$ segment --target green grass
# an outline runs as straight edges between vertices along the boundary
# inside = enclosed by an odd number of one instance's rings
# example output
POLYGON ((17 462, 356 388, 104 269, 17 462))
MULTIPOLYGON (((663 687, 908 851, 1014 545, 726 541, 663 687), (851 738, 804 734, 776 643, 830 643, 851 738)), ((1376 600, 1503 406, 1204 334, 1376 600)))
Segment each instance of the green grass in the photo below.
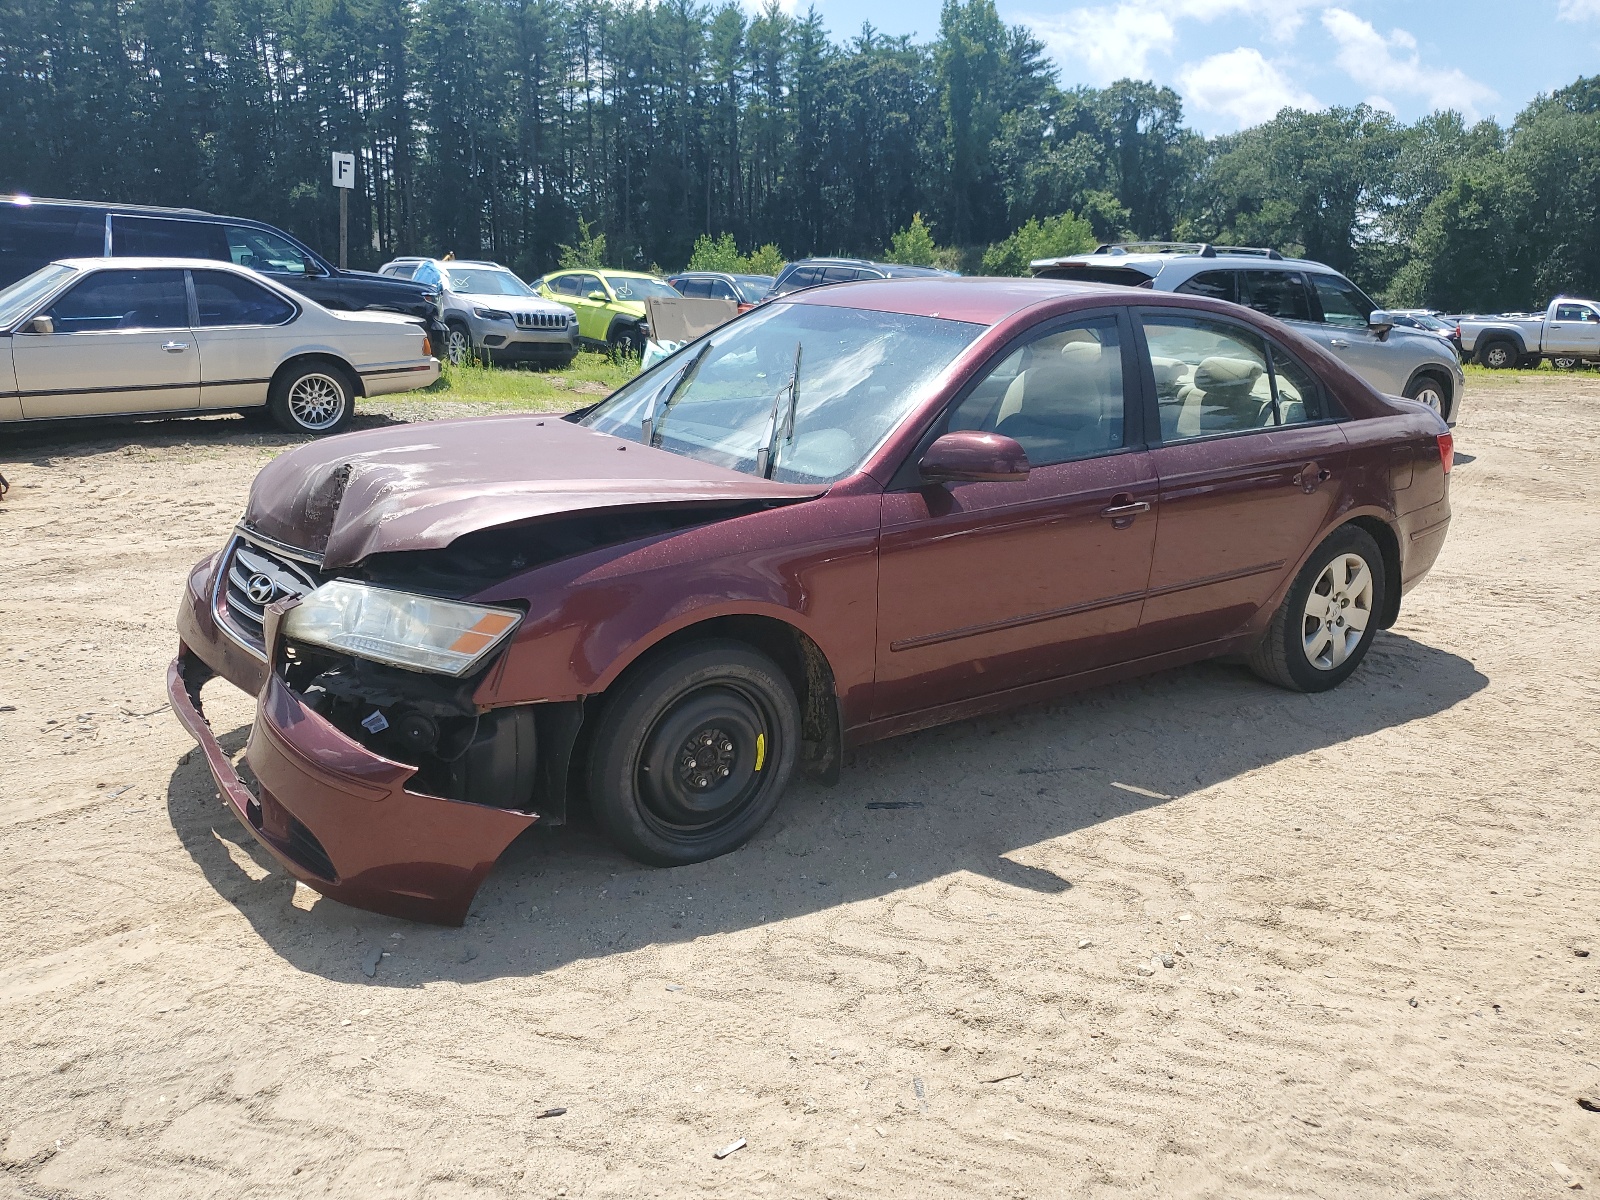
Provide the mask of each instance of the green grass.
POLYGON ((1464 372, 1468 382, 1487 383, 1507 383, 1520 380, 1561 378, 1572 379, 1596 378, 1600 371, 1592 367, 1582 366, 1574 370, 1559 370, 1546 361, 1533 368, 1492 369, 1475 363, 1464 364, 1464 372))
POLYGON ((414 396, 421 399, 457 401, 536 411, 564 411, 594 403, 638 374, 638 359, 624 356, 615 359, 602 353, 581 352, 570 367, 558 370, 523 367, 444 366, 440 380, 414 396))

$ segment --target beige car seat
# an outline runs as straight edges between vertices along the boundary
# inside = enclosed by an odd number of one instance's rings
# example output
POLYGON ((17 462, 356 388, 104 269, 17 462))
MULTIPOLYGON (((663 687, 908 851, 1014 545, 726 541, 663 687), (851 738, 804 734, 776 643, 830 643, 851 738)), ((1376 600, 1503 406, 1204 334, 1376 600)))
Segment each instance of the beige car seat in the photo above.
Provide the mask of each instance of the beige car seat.
POLYGON ((1102 450, 1120 442, 1121 394, 1121 351, 1115 346, 1105 348, 1090 330, 1070 330, 1059 339, 1049 338, 1026 349, 1023 368, 1011 382, 996 413, 995 430, 1020 440, 1033 458, 1045 454, 1056 460, 1102 450))
POLYGON ((1261 427, 1273 423, 1270 386, 1262 364, 1247 359, 1213 356, 1202 360, 1186 378, 1180 378, 1175 385, 1175 394, 1180 406, 1173 431, 1177 437, 1188 437, 1208 433, 1261 427))

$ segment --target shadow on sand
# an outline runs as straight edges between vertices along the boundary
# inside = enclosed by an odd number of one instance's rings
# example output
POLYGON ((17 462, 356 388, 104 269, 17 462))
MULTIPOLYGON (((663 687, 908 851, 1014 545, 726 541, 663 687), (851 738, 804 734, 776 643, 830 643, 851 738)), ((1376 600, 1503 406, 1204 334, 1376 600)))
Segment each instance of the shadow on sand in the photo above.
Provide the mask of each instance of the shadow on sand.
MULTIPOLYGON (((1084 693, 1062 702, 932 730, 867 747, 853 756, 837 789, 794 783, 771 822, 742 850, 707 863, 667 871, 643 867, 613 851, 580 817, 572 826, 531 830, 509 848, 482 889, 464 930, 440 929, 377 916, 320 898, 308 911, 294 905, 295 883, 264 855, 218 800, 200 754, 193 754, 171 776, 167 801, 173 827, 198 866, 274 950, 298 968, 333 979, 359 979, 362 948, 382 945, 392 951, 372 982, 402 988, 440 979, 468 982, 504 976, 532 976, 573 961, 758 925, 892 893, 903 887, 964 869, 1040 893, 1064 893, 1072 882, 1007 855, 1139 809, 1158 805, 1257 768, 1439 713, 1485 687, 1488 681, 1469 661, 1401 636, 1380 633, 1362 670, 1333 692, 1310 696, 1278 691, 1239 668, 1212 662, 1084 693), (240 850, 255 859, 257 870, 242 867, 240 850)), ((248 731, 239 727, 222 738, 229 751, 241 749, 248 731)))

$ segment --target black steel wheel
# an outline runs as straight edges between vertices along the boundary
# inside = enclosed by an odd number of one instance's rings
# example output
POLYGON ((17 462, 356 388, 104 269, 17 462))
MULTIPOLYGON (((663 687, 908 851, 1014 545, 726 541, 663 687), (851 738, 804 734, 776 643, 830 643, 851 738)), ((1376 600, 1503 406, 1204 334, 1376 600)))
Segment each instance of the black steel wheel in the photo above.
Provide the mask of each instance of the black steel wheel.
POLYGON ((798 749, 800 714, 792 686, 774 662, 744 643, 708 639, 662 654, 619 680, 600 717, 590 751, 587 774, 589 799, 597 819, 619 848, 640 861, 663 867, 698 862, 727 853, 746 841, 769 818, 793 772, 798 749))

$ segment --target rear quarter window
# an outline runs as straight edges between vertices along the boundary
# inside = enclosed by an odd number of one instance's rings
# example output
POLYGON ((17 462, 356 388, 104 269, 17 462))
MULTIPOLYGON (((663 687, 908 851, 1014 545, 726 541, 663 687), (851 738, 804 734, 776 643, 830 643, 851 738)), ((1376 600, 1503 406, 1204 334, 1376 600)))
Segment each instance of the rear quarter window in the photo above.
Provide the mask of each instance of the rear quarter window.
POLYGON ((7 205, 0 206, 0 287, 5 287, 55 260, 76 257, 98 257, 104 254, 104 210, 90 210, 7 205))
POLYGON ((233 261, 225 228, 218 224, 177 219, 133 217, 112 215, 112 251, 115 256, 130 257, 183 257, 233 261))

